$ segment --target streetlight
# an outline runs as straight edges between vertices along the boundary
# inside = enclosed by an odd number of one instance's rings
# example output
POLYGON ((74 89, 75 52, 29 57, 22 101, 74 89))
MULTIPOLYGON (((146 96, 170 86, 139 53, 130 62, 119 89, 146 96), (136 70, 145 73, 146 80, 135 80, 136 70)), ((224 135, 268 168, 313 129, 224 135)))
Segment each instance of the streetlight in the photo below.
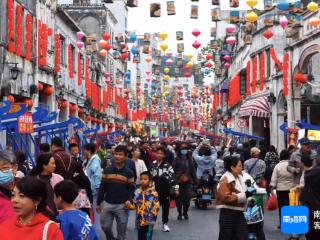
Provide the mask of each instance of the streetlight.
POLYGON ((10 65, 14 65, 14 66, 10 68, 10 71, 11 77, 14 81, 15 80, 18 78, 18 75, 20 71, 18 67, 17 68, 18 63, 14 63, 8 62, 7 63, 10 67, 10 65))

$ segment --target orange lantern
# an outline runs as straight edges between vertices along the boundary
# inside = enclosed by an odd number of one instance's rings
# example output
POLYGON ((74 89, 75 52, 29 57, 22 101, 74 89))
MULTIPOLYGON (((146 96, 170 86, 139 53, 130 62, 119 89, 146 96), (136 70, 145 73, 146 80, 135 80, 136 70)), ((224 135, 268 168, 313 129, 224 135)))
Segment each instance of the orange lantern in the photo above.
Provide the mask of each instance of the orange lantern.
POLYGON ((28 99, 25 99, 24 103, 25 103, 28 108, 32 108, 33 104, 32 100, 28 99))
POLYGON ((7 99, 8 99, 9 102, 14 103, 15 101, 14 97, 11 95, 9 95, 7 99))
POLYGON ((61 104, 61 109, 64 109, 68 107, 68 102, 65 100, 63 100, 61 104))
POLYGON ((44 87, 42 83, 38 83, 38 91, 41 92, 43 91, 44 87))
POLYGON ((53 94, 54 92, 54 90, 52 86, 49 86, 45 88, 44 93, 49 96, 53 94))

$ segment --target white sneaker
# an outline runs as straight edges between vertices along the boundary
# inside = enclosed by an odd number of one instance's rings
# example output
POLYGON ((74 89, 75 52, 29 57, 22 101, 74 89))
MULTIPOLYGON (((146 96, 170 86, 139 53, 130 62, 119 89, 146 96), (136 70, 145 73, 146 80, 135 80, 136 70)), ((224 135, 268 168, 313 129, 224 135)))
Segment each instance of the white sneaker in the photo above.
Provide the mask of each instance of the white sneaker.
POLYGON ((163 224, 163 230, 162 228, 163 232, 170 232, 170 229, 167 224, 163 224))

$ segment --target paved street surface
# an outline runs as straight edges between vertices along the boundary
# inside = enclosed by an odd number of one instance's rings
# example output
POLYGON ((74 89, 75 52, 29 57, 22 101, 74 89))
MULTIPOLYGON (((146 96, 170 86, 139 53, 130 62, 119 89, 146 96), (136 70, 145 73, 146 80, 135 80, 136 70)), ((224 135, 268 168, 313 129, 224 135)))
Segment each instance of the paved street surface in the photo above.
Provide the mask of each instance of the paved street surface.
MULTIPOLYGON (((161 211, 159 214, 159 220, 155 227, 153 240, 218 240, 219 229, 219 225, 218 221, 219 217, 219 210, 216 210, 215 207, 211 207, 206 210, 199 210, 195 208, 192 203, 191 210, 189 216, 190 217, 189 221, 178 221, 176 209, 171 209, 170 214, 170 219, 169 226, 171 229, 171 233, 165 233, 161 231, 161 211)), ((281 231, 277 229, 278 223, 278 216, 277 211, 271 212, 265 211, 265 218, 264 229, 266 236, 266 240, 283 240, 287 238, 279 232, 281 231)), ((134 219, 135 215, 134 211, 130 211, 130 217, 128 227, 127 236, 127 240, 137 240, 137 234, 134 228, 134 219)))

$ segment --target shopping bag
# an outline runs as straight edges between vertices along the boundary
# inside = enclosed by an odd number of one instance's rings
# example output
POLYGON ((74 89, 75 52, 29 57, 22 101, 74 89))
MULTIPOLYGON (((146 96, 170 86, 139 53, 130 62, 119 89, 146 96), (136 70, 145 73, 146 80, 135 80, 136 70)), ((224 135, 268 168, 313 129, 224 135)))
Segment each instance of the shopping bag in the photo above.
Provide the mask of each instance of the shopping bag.
POLYGON ((266 209, 269 211, 274 211, 279 208, 278 207, 277 197, 275 195, 271 195, 268 200, 267 202, 266 209))
POLYGON ((292 188, 294 189, 290 189, 289 196, 289 205, 292 206, 299 206, 300 204, 299 197, 300 199, 300 188, 292 188))
POLYGON ((170 208, 172 209, 176 207, 176 201, 174 200, 170 200, 170 208))

